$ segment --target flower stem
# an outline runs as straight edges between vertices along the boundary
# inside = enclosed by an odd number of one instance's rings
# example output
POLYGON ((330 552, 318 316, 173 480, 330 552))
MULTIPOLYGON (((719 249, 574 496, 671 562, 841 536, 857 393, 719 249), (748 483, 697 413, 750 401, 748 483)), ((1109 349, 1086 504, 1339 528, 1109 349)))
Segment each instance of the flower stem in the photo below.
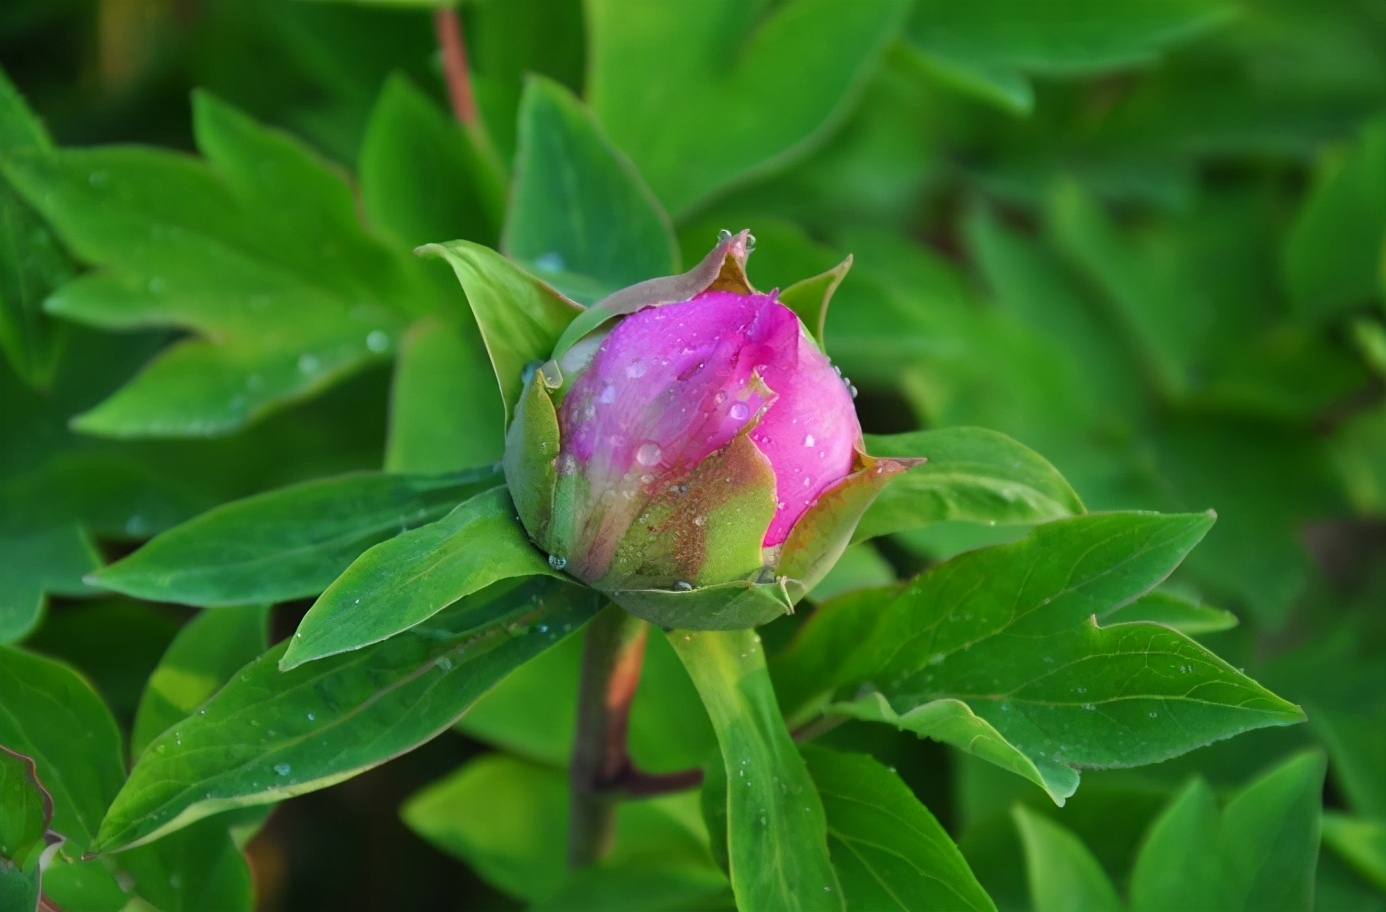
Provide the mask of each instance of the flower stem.
POLYGON ((477 121, 477 108, 472 89, 460 17, 456 9, 440 8, 435 14, 435 30, 439 41, 446 85, 454 116, 463 126, 472 127, 477 121))
POLYGON ((627 737, 630 706, 641 675, 648 625, 611 604, 590 623, 584 635, 584 647, 579 680, 577 722, 570 771, 571 786, 568 859, 571 868, 595 862, 610 845, 617 792, 630 772, 627 737))

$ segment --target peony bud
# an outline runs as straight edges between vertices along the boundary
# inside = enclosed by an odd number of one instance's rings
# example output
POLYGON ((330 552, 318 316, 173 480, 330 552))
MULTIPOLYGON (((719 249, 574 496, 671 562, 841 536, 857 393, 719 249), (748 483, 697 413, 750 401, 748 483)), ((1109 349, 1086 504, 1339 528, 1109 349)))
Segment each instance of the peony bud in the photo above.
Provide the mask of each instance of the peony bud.
POLYGON ((835 561, 865 507, 888 478, 914 463, 908 460, 873 460, 862 452, 862 434, 849 388, 792 310, 771 294, 754 293, 743 276, 748 234, 725 237, 705 262, 684 276, 644 283, 602 302, 575 321, 550 361, 531 370, 507 440, 505 470, 526 529, 555 567, 608 594, 626 609, 668 627, 745 627, 784 613, 835 561))

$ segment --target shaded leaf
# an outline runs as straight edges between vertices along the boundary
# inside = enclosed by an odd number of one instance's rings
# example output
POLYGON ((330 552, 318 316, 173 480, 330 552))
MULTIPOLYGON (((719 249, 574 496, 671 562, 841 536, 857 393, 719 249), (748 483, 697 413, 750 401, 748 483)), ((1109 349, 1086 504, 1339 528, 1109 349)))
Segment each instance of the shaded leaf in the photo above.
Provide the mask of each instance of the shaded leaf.
POLYGON ((1070 831, 1020 804, 1013 809, 1013 817, 1020 834, 1025 854, 1027 877, 1036 912, 1113 912, 1122 908, 1122 904, 1109 878, 1081 840, 1070 831))
POLYGON ((797 0, 771 9, 725 0, 672 7, 651 4, 637 8, 624 3, 603 0, 587 5, 589 44, 588 99, 615 144, 629 155, 674 216, 680 217, 714 194, 811 148, 846 112, 885 46, 897 33, 907 9, 906 3, 807 3, 797 0), (805 57, 803 47, 833 46, 834 54, 805 57))
POLYGON ((267 643, 268 607, 263 605, 221 607, 215 610, 206 610, 182 627, 152 673, 140 701, 130 739, 130 755, 137 758, 154 738, 189 715, 231 678, 234 673, 265 650, 267 643))
POLYGON ((588 305, 614 291, 654 277, 672 274, 678 270, 678 256, 668 218, 628 161, 610 145, 589 112, 562 85, 537 77, 530 77, 521 100, 518 120, 519 141, 511 203, 504 231, 503 249, 572 297, 588 305))
POLYGON ((1306 910, 1310 908, 1321 826, 1321 793, 1326 764, 1323 755, 1308 751, 1287 760, 1240 790, 1219 813, 1213 791, 1199 779, 1190 783, 1171 802, 1151 826, 1134 865, 1130 889, 1132 910, 1140 912, 1178 908, 1202 908, 1220 910, 1306 910))
POLYGON ((100 571, 95 580, 105 587, 137 597, 199 605, 231 605, 281 601, 319 594, 372 544, 410 528, 437 520, 462 500, 497 483, 500 475, 490 468, 437 477, 397 476, 364 473, 302 483, 226 504, 154 538, 140 550, 100 571))
POLYGON ((919 910, 995 910, 994 905, 941 825, 894 772, 866 754, 847 754, 809 746, 802 749, 826 812, 830 850, 849 910, 919 910))

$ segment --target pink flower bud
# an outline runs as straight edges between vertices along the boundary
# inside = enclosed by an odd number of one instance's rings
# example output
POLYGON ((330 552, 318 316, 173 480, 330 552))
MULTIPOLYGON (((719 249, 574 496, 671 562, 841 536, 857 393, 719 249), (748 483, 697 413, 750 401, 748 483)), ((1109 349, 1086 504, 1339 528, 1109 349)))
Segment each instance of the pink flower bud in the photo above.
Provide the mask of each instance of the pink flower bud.
POLYGON ((762 541, 768 547, 783 543, 793 525, 824 490, 851 473, 862 436, 848 387, 803 328, 796 315, 770 295, 712 291, 680 303, 648 308, 626 317, 604 339, 588 367, 566 394, 559 414, 564 457, 571 457, 596 491, 657 486, 679 478, 751 424, 750 439, 769 462, 775 478, 776 510, 762 541))

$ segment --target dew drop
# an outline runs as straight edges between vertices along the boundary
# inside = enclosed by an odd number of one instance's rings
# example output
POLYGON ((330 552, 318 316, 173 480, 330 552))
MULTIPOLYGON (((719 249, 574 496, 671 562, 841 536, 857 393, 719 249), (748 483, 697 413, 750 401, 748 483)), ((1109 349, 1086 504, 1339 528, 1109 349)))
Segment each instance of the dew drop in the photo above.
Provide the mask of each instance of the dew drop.
POLYGON ((735 421, 743 421, 749 417, 749 407, 743 402, 735 402, 730 407, 728 411, 728 416, 735 421))
POLYGON ((566 567, 568 562, 566 558, 552 553, 548 558, 549 565, 555 570, 561 571, 566 567))
POLYGON ((310 374, 315 373, 320 369, 321 365, 320 359, 316 356, 308 353, 303 353, 298 359, 298 367, 301 372, 305 374, 310 374))
POLYGON ((311 722, 316 720, 315 713, 310 712, 306 714, 307 720, 311 722))
POLYGON ((728 229, 720 229, 718 233, 718 242, 724 242, 729 241, 733 235, 728 229))
POLYGON ((287 776, 292 770, 291 764, 286 763, 275 764, 273 768, 276 774, 280 776, 287 776))
POLYGON ((651 442, 646 442, 639 447, 636 453, 636 459, 639 464, 647 467, 656 465, 659 461, 662 455, 662 449, 657 443, 651 442))
POLYGON ((813 448, 816 442, 813 435, 810 434, 805 436, 803 443, 804 446, 808 448, 813 448))
POLYGON ((648 366, 642 359, 636 359, 626 366, 625 372, 627 377, 633 379, 638 379, 644 376, 648 370, 648 366))
POLYGON ((367 335, 366 342, 366 346, 371 352, 378 353, 383 353, 389 348, 390 342, 388 334, 381 330, 374 330, 367 335))
POLYGON ((677 581, 675 584, 675 589, 681 591, 691 591, 694 587, 690 582, 684 581, 677 581))
POLYGON ((597 399, 600 404, 612 404, 616 399, 616 390, 614 384, 607 383, 603 387, 597 399))

